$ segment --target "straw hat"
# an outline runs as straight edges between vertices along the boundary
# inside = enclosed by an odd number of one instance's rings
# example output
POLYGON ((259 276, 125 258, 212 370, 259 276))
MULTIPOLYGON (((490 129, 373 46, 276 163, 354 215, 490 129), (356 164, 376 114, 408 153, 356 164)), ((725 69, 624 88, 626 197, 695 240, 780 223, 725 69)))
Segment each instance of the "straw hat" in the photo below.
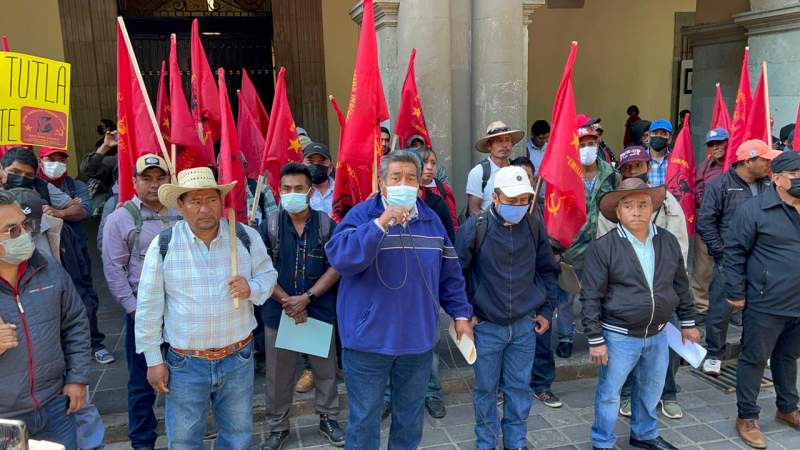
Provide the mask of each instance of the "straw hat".
POLYGON ((217 184, 212 171, 207 167, 198 167, 184 170, 178 173, 177 180, 178 184, 165 184, 160 187, 158 192, 159 200, 166 208, 178 209, 177 201, 180 196, 188 192, 209 189, 217 189, 223 197, 229 193, 236 185, 236 181, 223 185, 217 184))
POLYGON ((525 134, 524 131, 518 130, 514 130, 501 121, 494 121, 487 126, 486 135, 478 140, 475 146, 478 151, 484 153, 489 153, 488 142, 492 138, 505 135, 511 135, 512 144, 516 144, 523 139, 525 134))
POLYGON ((602 214, 609 220, 615 223, 619 222, 617 215, 616 209, 620 201, 631 194, 638 193, 644 193, 651 197, 654 212, 660 209, 666 197, 666 190, 665 186, 650 187, 642 180, 638 178, 626 178, 620 185, 617 190, 608 192, 601 197, 599 206, 602 214))

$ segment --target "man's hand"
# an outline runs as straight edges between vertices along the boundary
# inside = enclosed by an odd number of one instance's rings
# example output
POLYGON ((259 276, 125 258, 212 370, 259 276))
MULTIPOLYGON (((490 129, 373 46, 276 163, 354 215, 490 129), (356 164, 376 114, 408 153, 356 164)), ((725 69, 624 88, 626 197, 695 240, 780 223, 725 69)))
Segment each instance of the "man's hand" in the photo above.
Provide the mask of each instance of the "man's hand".
POLYGON ((0 355, 4 354, 8 350, 18 347, 18 340, 16 328, 16 325, 12 324, 6 324, 0 317, 0 355))
POLYGON ((96 151, 97 154, 103 155, 107 153, 112 147, 116 147, 118 144, 116 132, 112 131, 105 132, 104 140, 100 147, 96 151))
POLYGON ((304 310, 297 314, 292 317, 292 318, 295 322, 295 324, 301 324, 307 321, 308 316, 307 311, 304 310))
POLYGON ((47 214, 53 217, 60 218, 63 216, 62 210, 56 209, 49 205, 43 205, 43 214, 47 214))
POLYGON ((87 386, 82 384, 65 384, 61 393, 69 398, 69 403, 67 411, 67 414, 75 414, 84 407, 86 396, 87 386))
POLYGON ((240 276, 236 276, 228 279, 226 282, 227 288, 228 286, 229 293, 232 298, 247 299, 251 296, 251 290, 248 281, 244 277, 240 276))
POLYGON ((608 363, 608 351, 607 346, 604 344, 599 346, 590 346, 590 357, 593 364, 598 365, 606 366, 608 363))
POLYGON ((735 300, 729 299, 727 300, 731 308, 731 311, 734 313, 741 311, 745 308, 745 300, 743 299, 739 300, 735 300))
POLYGON ((310 301, 307 295, 303 294, 302 295, 294 296, 287 297, 282 300, 283 307, 289 317, 294 317, 299 314, 305 311, 307 306, 309 305, 310 301))
POLYGON ((690 341, 694 343, 698 343, 700 339, 700 334, 697 328, 690 328, 682 329, 682 337, 683 345, 690 341))
POLYGON ((169 393, 168 385, 170 376, 169 371, 165 364, 163 363, 147 368, 147 381, 156 392, 169 393))
POLYGON ((536 321, 535 330, 536 334, 541 335, 545 334, 549 330, 550 323, 548 319, 541 315, 537 315, 534 319, 535 323, 536 321))
POLYGON ((398 206, 392 205, 388 205, 387 209, 384 212, 379 218, 378 220, 384 230, 388 230, 390 221, 394 218, 394 225, 401 225, 407 222, 410 215, 410 212, 404 208, 398 206))
POLYGON ((463 336, 467 336, 469 338, 474 342, 473 328, 477 318, 474 317, 470 320, 454 320, 454 327, 458 343, 460 343, 463 336))

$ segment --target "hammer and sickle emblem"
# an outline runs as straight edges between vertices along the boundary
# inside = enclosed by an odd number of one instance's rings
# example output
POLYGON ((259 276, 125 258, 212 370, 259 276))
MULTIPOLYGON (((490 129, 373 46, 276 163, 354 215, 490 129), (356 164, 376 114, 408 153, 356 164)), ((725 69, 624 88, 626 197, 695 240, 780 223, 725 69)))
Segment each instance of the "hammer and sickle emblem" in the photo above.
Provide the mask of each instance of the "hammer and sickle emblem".
POLYGON ((545 206, 550 214, 556 214, 561 208, 563 200, 567 197, 563 196, 556 198, 555 193, 551 193, 547 198, 545 202, 545 206))

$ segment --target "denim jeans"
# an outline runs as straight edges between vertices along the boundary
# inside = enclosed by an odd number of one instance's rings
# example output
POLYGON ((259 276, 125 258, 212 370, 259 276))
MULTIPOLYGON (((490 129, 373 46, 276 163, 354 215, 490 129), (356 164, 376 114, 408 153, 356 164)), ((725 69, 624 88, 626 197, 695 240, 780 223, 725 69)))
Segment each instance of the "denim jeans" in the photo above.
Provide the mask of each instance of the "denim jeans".
POLYGON ((533 364, 531 382, 531 387, 534 393, 538 393, 550 390, 551 386, 555 379, 555 362, 554 353, 551 347, 552 332, 552 328, 548 328, 547 332, 542 335, 536 335, 535 354, 533 364))
POLYGON ((46 440, 62 444, 68 450, 78 450, 75 415, 67 415, 68 400, 66 396, 59 395, 45 403, 40 409, 13 418, 13 419, 23 421, 26 425, 30 439, 41 440, 46 440))
POLYGON ((156 401, 156 393, 147 381, 147 366, 144 354, 136 354, 134 329, 136 324, 129 314, 125 314, 125 350, 128 372, 128 435, 132 448, 154 448, 157 436, 156 432, 157 420, 153 409, 156 401))
POLYGON ((253 432, 253 419, 252 414, 254 371, 253 342, 238 351, 222 359, 213 361, 179 354, 171 349, 167 350, 165 359, 170 375, 168 387, 170 391, 166 396, 165 417, 167 436, 170 449, 203 449, 203 441, 210 402, 218 432, 216 448, 225 449, 249 449, 253 432))
POLYGON ((503 444, 505 448, 519 448, 526 447, 527 422, 532 402, 530 381, 535 349, 534 321, 530 318, 526 317, 508 325, 500 325, 485 321, 479 322, 474 329, 475 343, 478 357, 473 366, 475 376, 474 397, 476 446, 477 450, 496 448, 502 424, 503 444), (501 373, 503 381, 502 390, 504 394, 503 417, 501 424, 497 411, 497 394, 501 373))
MULTIPOLYGON (((432 362, 431 371, 426 390, 425 400, 442 400, 442 391, 439 379, 439 366, 440 362, 438 354, 435 349, 432 352, 432 362)), ((387 384, 384 393, 384 402, 391 404, 392 400, 391 390, 392 390, 391 380, 387 380, 387 384)))
POLYGON ((411 450, 417 448, 422 437, 424 413, 425 386, 431 374, 432 350, 419 354, 395 356, 364 352, 343 348, 343 367, 345 375, 349 408, 348 425, 346 433, 346 449, 380 449, 380 432, 385 384, 382 380, 391 379, 393 405, 388 447, 394 450, 411 450))
MULTIPOLYGON (((669 352, 669 363, 665 379, 664 387, 661 396, 661 400, 668 401, 677 401, 678 386, 675 378, 680 365, 681 357, 671 349, 669 352)), ((630 399, 634 383, 634 376, 631 372, 627 378, 621 392, 621 398, 625 400, 630 399)), ((671 322, 680 330, 680 324, 677 315, 673 314, 671 322)))
POLYGON ((635 379, 632 397, 631 437, 641 440, 651 440, 659 436, 656 408, 662 393, 669 359, 666 335, 663 331, 651 337, 645 338, 637 338, 607 331, 603 332, 608 350, 608 364, 599 368, 595 405, 595 417, 591 433, 592 446, 599 448, 613 448, 616 441, 614 429, 618 416, 621 389, 628 375, 633 372, 635 379))
POLYGON ((725 289, 725 278, 721 260, 714 262, 711 283, 709 289, 709 307, 706 318, 706 344, 709 358, 723 359, 726 342, 728 326, 731 318, 731 307, 727 301, 725 289))

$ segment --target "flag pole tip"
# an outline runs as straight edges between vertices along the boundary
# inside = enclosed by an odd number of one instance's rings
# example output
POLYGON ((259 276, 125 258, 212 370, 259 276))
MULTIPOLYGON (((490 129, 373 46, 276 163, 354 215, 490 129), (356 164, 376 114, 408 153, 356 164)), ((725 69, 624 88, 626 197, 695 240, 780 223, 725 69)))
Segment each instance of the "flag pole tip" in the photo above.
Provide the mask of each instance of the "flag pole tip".
POLYGON ((577 46, 578 42, 573 40, 572 42, 571 40, 571 45, 577 46))
POLYGON ((749 51, 749 46, 746 46, 745 49, 745 51, 749 51))
POLYGON ((331 94, 329 94, 328 97, 329 100, 333 100, 334 98, 335 97, 331 94))

